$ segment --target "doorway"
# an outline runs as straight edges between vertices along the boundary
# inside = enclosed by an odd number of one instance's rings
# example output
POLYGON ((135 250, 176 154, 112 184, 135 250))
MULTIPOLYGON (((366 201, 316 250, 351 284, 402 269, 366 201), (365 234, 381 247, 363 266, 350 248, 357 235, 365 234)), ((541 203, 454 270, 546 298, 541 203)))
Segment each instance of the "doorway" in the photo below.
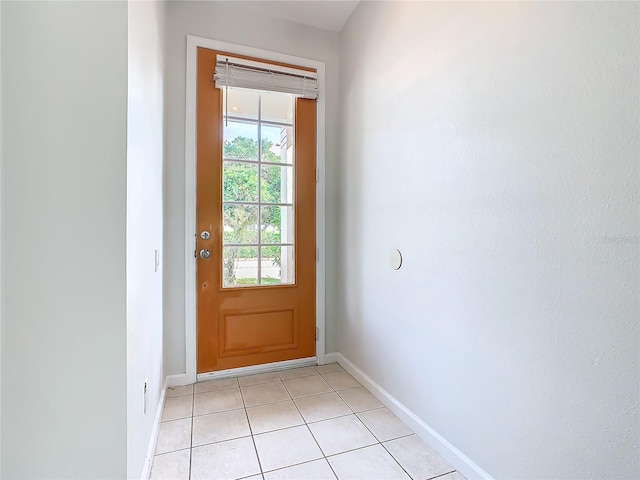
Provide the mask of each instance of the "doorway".
POLYGON ((220 77, 229 72, 229 64, 256 66, 260 69, 304 72, 299 76, 310 77, 316 73, 313 69, 201 47, 197 50, 196 109, 196 250, 197 373, 201 374, 305 358, 316 357, 316 201, 317 103, 315 99, 243 85, 220 85, 220 77))

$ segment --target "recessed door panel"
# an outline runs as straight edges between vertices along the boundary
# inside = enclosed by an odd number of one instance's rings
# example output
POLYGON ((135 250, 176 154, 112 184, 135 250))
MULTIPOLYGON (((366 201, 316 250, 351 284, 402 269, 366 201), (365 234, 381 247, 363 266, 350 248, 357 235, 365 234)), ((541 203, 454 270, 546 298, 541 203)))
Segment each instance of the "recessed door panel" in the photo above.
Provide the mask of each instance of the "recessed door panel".
POLYGON ((283 350, 289 350, 297 347, 297 317, 293 309, 235 314, 222 314, 220 338, 221 342, 220 347, 221 356, 231 356, 251 353, 268 352, 283 350))

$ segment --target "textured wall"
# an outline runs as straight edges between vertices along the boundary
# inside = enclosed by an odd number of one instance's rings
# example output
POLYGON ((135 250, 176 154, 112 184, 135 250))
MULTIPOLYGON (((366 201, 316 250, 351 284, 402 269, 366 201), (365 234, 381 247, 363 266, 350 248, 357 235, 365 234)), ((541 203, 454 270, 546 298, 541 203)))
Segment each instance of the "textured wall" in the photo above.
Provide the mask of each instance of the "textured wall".
POLYGON ((540 3, 370 2, 360 4, 341 35, 340 91, 342 100, 340 180, 338 349, 449 441, 496 478, 638 478, 639 292, 638 200, 640 32, 639 3, 540 3), (398 271, 390 270, 386 258, 393 247, 403 251, 405 265, 398 271))
POLYGON ((326 347, 328 352, 335 351, 335 264, 336 212, 338 117, 338 34, 285 21, 210 2, 169 2, 167 17, 166 120, 165 221, 164 319, 165 331, 165 367, 167 375, 185 373, 184 261, 185 241, 184 231, 185 141, 185 102, 186 38, 188 34, 225 42, 248 46, 325 62, 326 68, 326 173, 326 225, 327 271, 326 314, 327 320, 326 347))

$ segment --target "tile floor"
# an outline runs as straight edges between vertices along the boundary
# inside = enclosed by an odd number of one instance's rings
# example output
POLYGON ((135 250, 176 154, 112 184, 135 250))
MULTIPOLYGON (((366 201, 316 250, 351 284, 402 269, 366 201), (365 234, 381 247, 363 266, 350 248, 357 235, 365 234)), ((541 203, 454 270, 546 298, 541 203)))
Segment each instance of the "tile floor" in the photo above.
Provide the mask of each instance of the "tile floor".
POLYGON ((464 480, 446 461, 424 443, 389 410, 385 407, 337 363, 205 382, 168 389, 151 476, 152 480, 244 479, 249 480, 346 480, 350 479, 373 480, 413 479, 464 480))

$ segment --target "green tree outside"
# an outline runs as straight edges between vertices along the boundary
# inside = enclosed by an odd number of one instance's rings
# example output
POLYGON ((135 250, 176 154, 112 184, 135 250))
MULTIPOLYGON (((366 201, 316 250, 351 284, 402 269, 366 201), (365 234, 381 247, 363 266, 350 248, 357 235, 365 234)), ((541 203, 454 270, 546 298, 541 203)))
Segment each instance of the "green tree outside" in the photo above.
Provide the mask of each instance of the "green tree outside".
MULTIPOLYGON (((258 165, 254 164, 224 161, 223 200, 232 201, 258 202, 258 165)), ((223 210, 224 225, 233 231, 224 231, 224 243, 258 243, 258 207, 245 205, 224 205, 223 210)), ((225 139, 223 147, 223 156, 225 160, 258 160, 258 141, 245 137, 236 137, 230 141, 225 139)), ((263 165, 261 175, 262 202, 279 203, 281 198, 281 166, 263 165)), ((234 285, 238 283, 235 273, 239 259, 258 258, 257 247, 230 247, 225 249, 224 262, 224 275, 225 285, 234 285)), ((263 243, 279 243, 281 237, 280 230, 281 226, 280 207, 262 207, 261 231, 263 243)), ((263 161, 276 163, 280 163, 280 158, 271 150, 274 142, 263 138, 261 146, 263 161)), ((262 255, 266 258, 274 258, 274 265, 280 265, 280 247, 263 247, 262 255)), ((263 283, 274 283, 265 278, 263 283)))

